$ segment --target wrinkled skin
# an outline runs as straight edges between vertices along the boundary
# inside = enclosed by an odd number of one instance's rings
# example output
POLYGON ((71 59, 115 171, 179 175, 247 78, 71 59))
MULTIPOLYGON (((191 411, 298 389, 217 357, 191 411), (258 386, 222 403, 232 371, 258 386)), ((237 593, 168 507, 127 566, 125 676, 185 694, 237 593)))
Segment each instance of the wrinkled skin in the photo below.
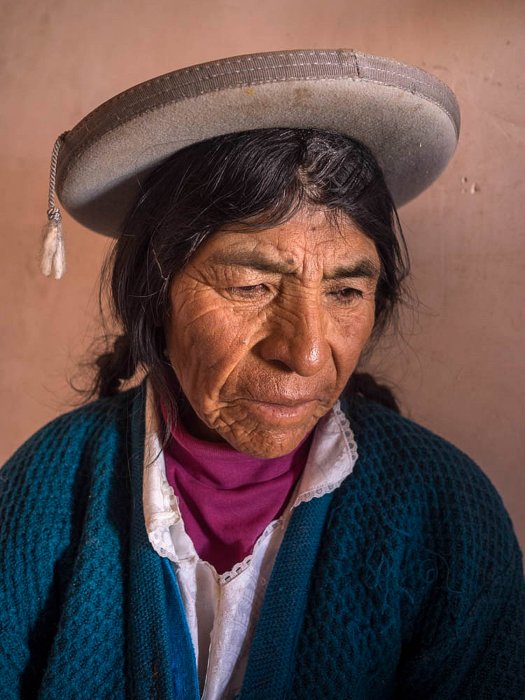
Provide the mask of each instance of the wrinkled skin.
POLYGON ((268 229, 253 232, 226 230, 216 233, 199 248, 185 268, 174 278, 171 288, 171 308, 166 330, 168 355, 180 385, 190 405, 190 412, 184 419, 190 432, 200 438, 217 441, 225 440, 239 451, 262 457, 274 457, 291 452, 337 400, 355 367, 374 326, 375 292, 380 266, 375 244, 347 220, 335 225, 329 222, 322 211, 301 211, 287 222, 268 229))

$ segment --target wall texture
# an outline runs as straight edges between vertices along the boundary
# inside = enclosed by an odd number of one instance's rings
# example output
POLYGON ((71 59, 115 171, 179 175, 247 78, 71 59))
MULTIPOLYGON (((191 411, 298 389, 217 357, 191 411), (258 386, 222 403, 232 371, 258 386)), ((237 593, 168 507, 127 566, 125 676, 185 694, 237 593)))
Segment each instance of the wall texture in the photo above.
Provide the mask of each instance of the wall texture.
POLYGON ((191 64, 239 53, 290 48, 354 48, 416 64, 442 77, 456 92, 463 112, 462 136, 454 161, 435 186, 400 212, 413 262, 413 288, 419 302, 404 314, 403 340, 388 339, 373 361, 375 369, 395 383, 407 414, 456 443, 476 459, 501 493, 525 546, 525 499, 523 406, 525 395, 524 326, 525 113, 524 109, 525 5, 521 0, 310 0, 156 0, 151 4, 138 0, 43 0, 3 0, 0 30, 1 140, 0 204, 4 223, 0 281, 2 358, 0 384, 2 411, 0 461, 39 426, 77 401, 67 380, 80 377, 78 368, 93 338, 102 331, 97 319, 97 279, 109 242, 65 218, 68 271, 62 282, 45 279, 38 272, 40 230, 45 220, 49 158, 54 138, 111 95, 149 77, 191 64))

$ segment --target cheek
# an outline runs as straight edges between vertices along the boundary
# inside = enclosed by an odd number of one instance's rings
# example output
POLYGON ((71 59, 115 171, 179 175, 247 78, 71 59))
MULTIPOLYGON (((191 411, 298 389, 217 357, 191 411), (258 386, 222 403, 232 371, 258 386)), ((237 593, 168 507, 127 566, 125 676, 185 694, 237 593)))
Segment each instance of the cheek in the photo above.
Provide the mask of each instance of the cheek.
POLYGON ((368 334, 374 319, 373 303, 368 302, 357 309, 357 310, 350 314, 348 318, 343 320, 340 326, 344 328, 344 332, 354 338, 358 339, 368 334))
POLYGON ((217 401, 221 387, 234 370, 243 360, 252 344, 252 339, 257 330, 257 323, 244 317, 210 295, 196 294, 190 303, 173 304, 172 321, 167 330, 167 345, 171 363, 181 386, 192 405, 217 401))
POLYGON ((343 388, 354 370, 364 349, 370 338, 375 322, 373 303, 371 306, 358 313, 351 319, 344 323, 339 325, 337 335, 337 339, 333 346, 333 352, 334 360, 338 377, 338 384, 343 388))
POLYGON ((358 322, 354 326, 354 338, 356 346, 358 347, 360 352, 369 340, 373 330, 375 322, 375 305, 372 301, 368 308, 363 313, 358 322))

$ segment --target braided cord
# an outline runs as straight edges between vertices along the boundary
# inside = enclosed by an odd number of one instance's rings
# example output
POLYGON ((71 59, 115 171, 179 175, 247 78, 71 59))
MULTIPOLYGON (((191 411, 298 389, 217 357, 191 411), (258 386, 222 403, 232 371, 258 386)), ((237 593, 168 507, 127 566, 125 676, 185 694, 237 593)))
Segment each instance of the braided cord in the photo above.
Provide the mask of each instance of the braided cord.
POLYGON ((59 209, 56 205, 55 197, 56 177, 57 165, 59 152, 65 137, 68 132, 63 132, 56 140, 52 151, 50 167, 47 216, 49 221, 54 221, 58 223, 61 221, 61 214, 59 209))

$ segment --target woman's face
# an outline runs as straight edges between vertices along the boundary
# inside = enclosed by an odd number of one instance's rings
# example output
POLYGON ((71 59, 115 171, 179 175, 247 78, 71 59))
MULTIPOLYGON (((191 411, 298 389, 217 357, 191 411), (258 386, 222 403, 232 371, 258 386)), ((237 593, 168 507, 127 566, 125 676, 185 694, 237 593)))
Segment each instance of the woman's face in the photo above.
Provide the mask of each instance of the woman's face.
POLYGON ((239 451, 263 457, 280 456, 293 450, 337 400, 354 370, 374 325, 374 300, 380 265, 374 243, 347 220, 334 227, 321 211, 301 211, 287 222, 268 229, 253 232, 237 231, 233 228, 216 233, 201 246, 184 269, 174 277, 171 288, 171 311, 166 331, 169 357, 180 385, 193 411, 186 420, 188 429, 199 437, 212 440, 225 440, 239 451))

